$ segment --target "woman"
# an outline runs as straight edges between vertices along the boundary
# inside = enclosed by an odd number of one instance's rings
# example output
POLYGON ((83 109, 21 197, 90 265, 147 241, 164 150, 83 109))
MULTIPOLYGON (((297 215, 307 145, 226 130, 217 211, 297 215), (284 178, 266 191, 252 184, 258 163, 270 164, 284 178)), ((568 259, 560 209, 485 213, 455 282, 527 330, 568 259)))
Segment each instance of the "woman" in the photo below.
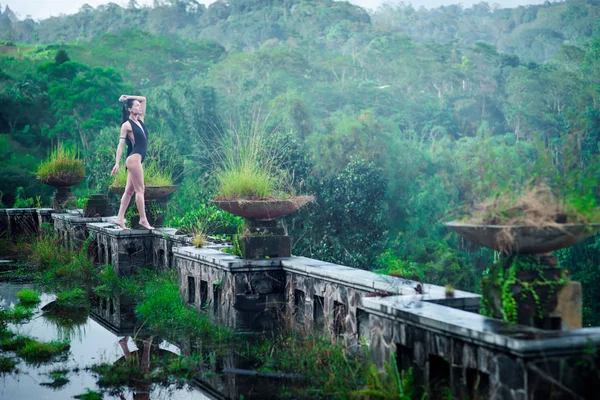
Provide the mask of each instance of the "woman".
POLYGON ((140 217, 140 225, 149 230, 154 229, 148 222, 145 211, 144 194, 145 186, 142 165, 147 150, 148 133, 143 122, 146 109, 146 98, 141 96, 136 96, 122 95, 118 100, 125 103, 122 108, 123 123, 121 127, 119 143, 116 155, 116 161, 111 173, 111 175, 115 175, 118 171, 121 157, 123 151, 124 143, 127 143, 126 168, 128 172, 125 190, 121 199, 120 208, 115 223, 125 230, 129 229, 124 225, 124 216, 131 199, 134 193, 137 207, 140 217))

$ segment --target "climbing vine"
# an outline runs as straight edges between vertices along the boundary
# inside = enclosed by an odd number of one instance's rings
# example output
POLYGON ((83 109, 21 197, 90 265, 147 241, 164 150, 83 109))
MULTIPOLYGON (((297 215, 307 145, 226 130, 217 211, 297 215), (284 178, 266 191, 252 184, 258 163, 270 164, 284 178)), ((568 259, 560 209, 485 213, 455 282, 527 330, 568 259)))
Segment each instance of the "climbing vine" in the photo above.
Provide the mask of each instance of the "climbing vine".
POLYGON ((482 278, 482 295, 480 313, 489 317, 501 316, 504 321, 515 324, 518 320, 518 302, 515 296, 515 287, 523 288, 519 300, 526 301, 530 295, 535 304, 538 318, 542 319, 544 315, 544 306, 540 298, 540 289, 544 288, 547 292, 549 297, 556 293, 557 287, 561 287, 569 281, 567 271, 563 270, 559 279, 548 279, 544 272, 555 267, 546 266, 538 256, 511 256, 505 259, 501 259, 490 268, 490 274, 482 278), (535 277, 532 281, 518 279, 521 271, 528 271, 534 273, 535 277))

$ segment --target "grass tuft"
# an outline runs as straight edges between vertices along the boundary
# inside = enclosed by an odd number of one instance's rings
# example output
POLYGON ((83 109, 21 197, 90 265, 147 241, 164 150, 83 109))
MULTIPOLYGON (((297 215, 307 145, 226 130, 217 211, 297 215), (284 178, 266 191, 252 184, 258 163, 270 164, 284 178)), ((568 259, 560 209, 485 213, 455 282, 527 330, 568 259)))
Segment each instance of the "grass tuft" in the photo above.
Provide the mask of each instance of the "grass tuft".
POLYGON ((219 147, 214 152, 218 166, 215 175, 219 188, 216 196, 217 200, 255 199, 279 197, 289 197, 292 189, 288 175, 285 171, 278 168, 278 159, 279 155, 268 147, 269 133, 265 121, 258 115, 254 115, 253 120, 236 123, 231 122, 229 129, 222 134, 219 147))
POLYGON ((49 361, 58 356, 63 355, 70 349, 70 344, 65 341, 40 342, 30 339, 26 341, 25 346, 17 350, 16 354, 25 360, 31 363, 49 361))
POLYGON ((68 290, 57 293, 56 303, 59 307, 67 309, 74 309, 87 308, 89 305, 89 301, 86 293, 83 289, 79 288, 68 290))
POLYGON ((79 159, 79 155, 76 149, 65 147, 62 143, 52 149, 48 160, 38 165, 37 174, 38 179, 44 183, 56 185, 71 186, 79 183, 84 179, 85 169, 83 161, 79 159))
POLYGON ((32 306, 38 304, 41 300, 38 292, 32 289, 23 288, 16 295, 20 302, 24 305, 32 306))

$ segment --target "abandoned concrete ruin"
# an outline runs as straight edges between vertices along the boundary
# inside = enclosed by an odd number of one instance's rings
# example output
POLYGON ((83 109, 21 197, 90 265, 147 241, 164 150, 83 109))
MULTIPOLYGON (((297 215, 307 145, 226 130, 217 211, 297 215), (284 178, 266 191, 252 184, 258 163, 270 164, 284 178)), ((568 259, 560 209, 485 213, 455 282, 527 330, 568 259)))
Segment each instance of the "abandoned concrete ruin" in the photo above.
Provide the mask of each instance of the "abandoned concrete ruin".
MULTIPOLYGON (((161 228, 154 231, 122 231, 113 224, 111 217, 83 218, 81 212, 55 213, 50 209, 1 209, 0 214, 0 231, 8 231, 9 235, 38 231, 44 222, 52 224, 65 246, 76 248, 91 236, 90 254, 98 264, 112 264, 119 275, 128 275, 143 266, 175 270, 178 276, 181 296, 191 307, 210 314, 215 321, 242 330, 275 330, 284 323, 304 332, 324 335, 357 351, 367 344, 373 361, 381 367, 394 355, 400 368, 413 367, 418 383, 427 384, 441 380, 448 382, 455 398, 524 399, 596 399, 600 383, 597 377, 598 356, 596 350, 600 342, 600 328, 545 330, 508 323, 478 314, 480 295, 457 290, 450 297, 442 287, 384 275, 303 257, 272 258, 256 260, 243 259, 219 250, 228 245, 211 243, 202 248, 192 247, 190 237, 177 235, 175 229, 161 228)), ((97 310, 109 324, 117 327, 126 311, 118 299, 102 299, 97 310)), ((225 390, 226 383, 214 384, 225 390)))

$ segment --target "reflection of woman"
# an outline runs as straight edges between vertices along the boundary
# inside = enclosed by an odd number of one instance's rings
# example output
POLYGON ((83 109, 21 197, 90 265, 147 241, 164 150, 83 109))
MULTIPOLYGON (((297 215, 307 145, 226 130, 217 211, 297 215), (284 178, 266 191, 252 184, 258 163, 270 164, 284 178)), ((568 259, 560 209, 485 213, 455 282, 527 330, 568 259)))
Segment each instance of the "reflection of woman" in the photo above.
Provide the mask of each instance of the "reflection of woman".
MULTIPOLYGON (((143 346, 142 357, 140 365, 140 369, 145 376, 150 372, 150 359, 153 337, 151 336, 142 340, 143 346)), ((150 400, 150 394, 151 384, 145 384, 134 390, 133 397, 134 400, 150 400)), ((133 356, 130 351, 128 345, 129 336, 126 336, 118 341, 122 349, 127 362, 130 362, 133 356)), ((124 396, 120 394, 120 400, 125 400, 124 396)), ((139 346, 139 341, 135 343, 139 346)))
POLYGON ((154 229, 148 222, 145 211, 144 196, 144 178, 142 165, 146 152, 148 140, 148 133, 143 122, 146 110, 146 98, 141 96, 134 96, 122 95, 119 99, 120 102, 125 102, 122 109, 123 123, 121 127, 119 143, 116 155, 116 161, 110 175, 115 175, 118 171, 123 149, 125 143, 127 144, 126 167, 128 172, 127 177, 127 181, 121 201, 117 218, 115 223, 123 229, 130 229, 125 226, 124 221, 125 212, 134 193, 136 203, 140 217, 139 225, 147 229, 154 229))

